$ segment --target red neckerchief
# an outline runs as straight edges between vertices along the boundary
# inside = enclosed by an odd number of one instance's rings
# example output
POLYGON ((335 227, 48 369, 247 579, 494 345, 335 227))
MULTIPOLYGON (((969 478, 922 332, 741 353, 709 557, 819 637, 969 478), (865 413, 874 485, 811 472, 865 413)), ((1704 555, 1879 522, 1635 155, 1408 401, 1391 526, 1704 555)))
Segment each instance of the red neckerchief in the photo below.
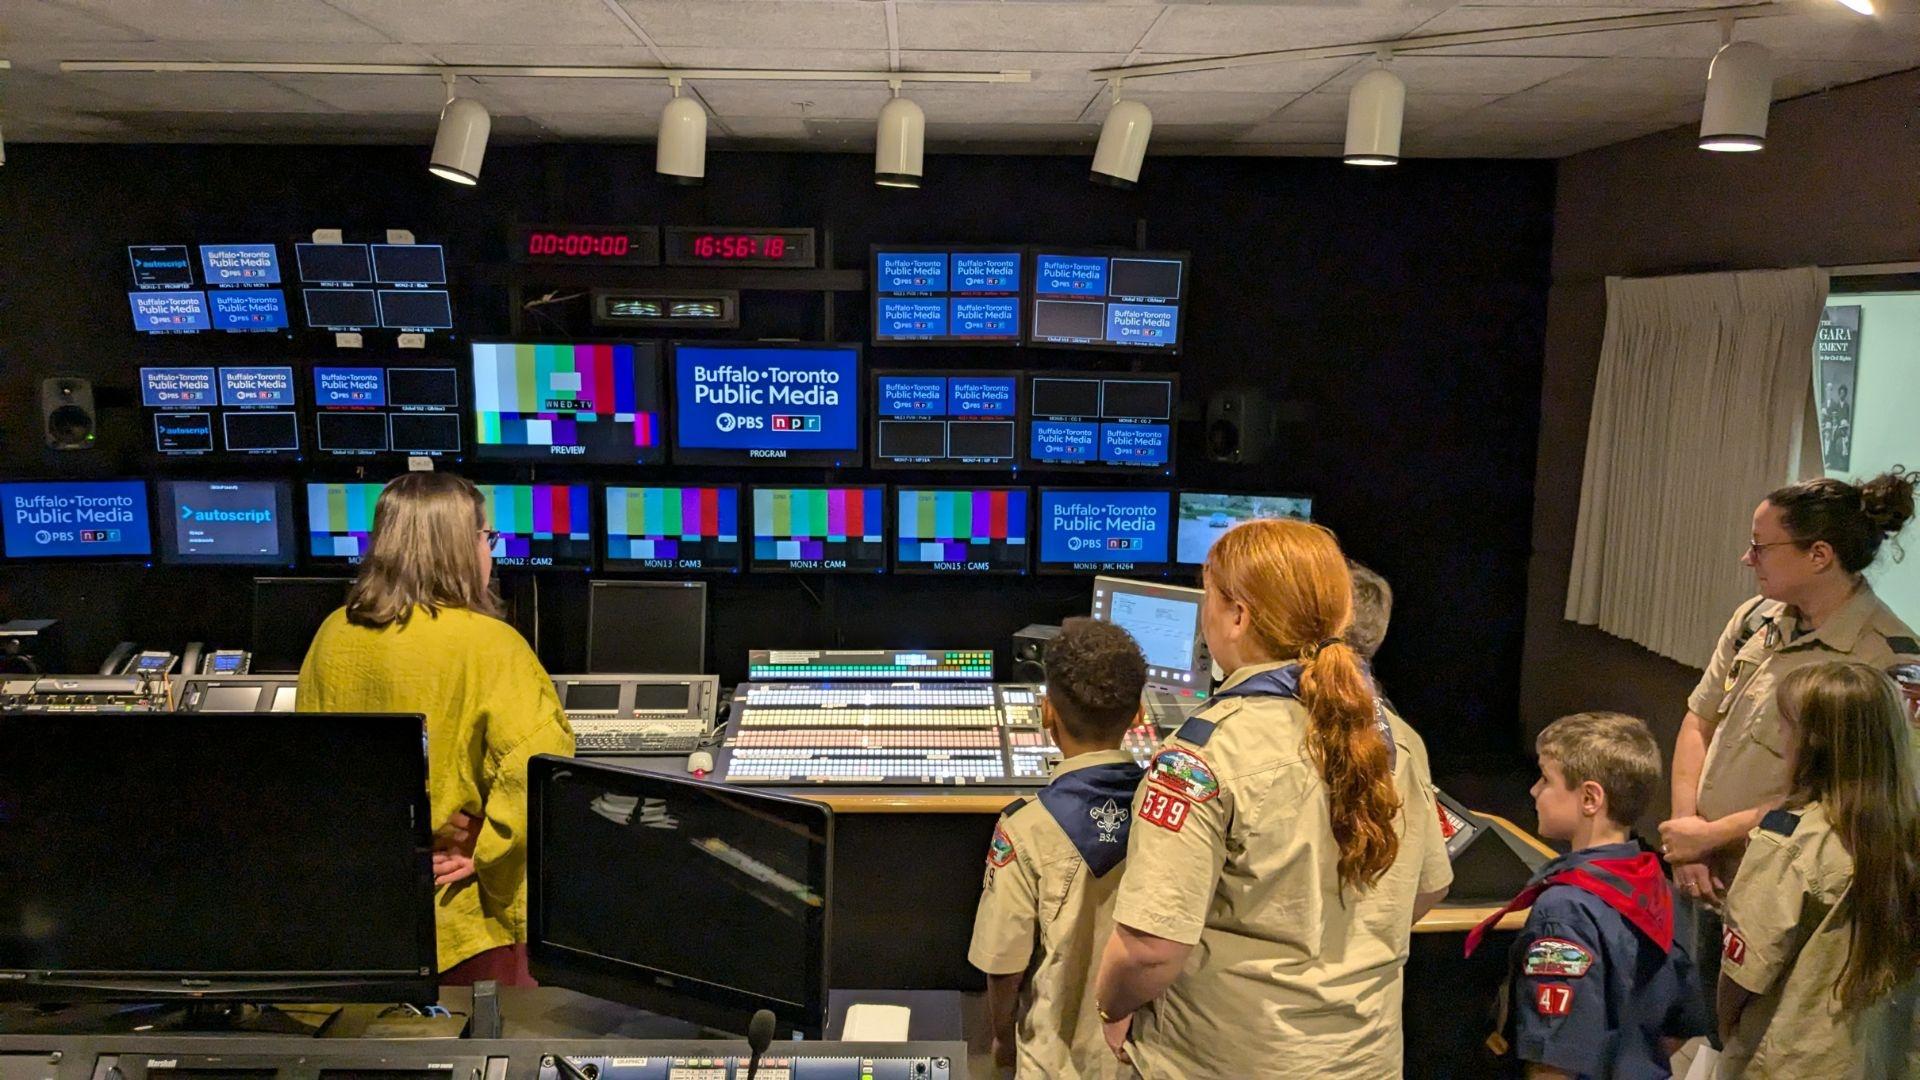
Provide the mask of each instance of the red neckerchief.
POLYGON ((1656 856, 1644 851, 1628 858, 1584 860, 1535 882, 1468 934, 1464 954, 1471 957, 1483 936, 1507 913, 1529 906, 1551 885, 1570 885, 1600 898, 1665 952, 1671 951, 1674 935, 1671 893, 1656 856))

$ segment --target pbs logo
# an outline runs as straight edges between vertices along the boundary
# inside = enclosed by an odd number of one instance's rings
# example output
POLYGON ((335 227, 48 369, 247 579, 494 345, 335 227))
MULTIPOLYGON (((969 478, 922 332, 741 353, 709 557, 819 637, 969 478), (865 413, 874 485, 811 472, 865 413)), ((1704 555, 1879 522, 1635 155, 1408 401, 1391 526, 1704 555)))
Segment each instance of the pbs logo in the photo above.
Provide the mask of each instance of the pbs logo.
POLYGON ((738 418, 732 413, 719 413, 714 420, 717 430, 723 433, 732 432, 738 425, 738 418))

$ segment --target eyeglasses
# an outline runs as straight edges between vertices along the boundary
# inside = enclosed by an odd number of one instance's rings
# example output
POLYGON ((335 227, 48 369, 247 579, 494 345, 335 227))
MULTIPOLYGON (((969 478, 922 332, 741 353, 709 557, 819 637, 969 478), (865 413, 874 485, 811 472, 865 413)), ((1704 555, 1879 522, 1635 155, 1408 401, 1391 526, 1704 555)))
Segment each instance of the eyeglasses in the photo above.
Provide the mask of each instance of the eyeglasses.
POLYGON ((1746 556, 1757 559, 1762 551, 1773 546, 1797 545, 1801 542, 1795 540, 1762 543, 1750 542, 1746 549, 1746 556))
POLYGON ((499 530, 489 529, 481 529, 480 534, 486 541, 490 545, 498 541, 502 534, 499 530))

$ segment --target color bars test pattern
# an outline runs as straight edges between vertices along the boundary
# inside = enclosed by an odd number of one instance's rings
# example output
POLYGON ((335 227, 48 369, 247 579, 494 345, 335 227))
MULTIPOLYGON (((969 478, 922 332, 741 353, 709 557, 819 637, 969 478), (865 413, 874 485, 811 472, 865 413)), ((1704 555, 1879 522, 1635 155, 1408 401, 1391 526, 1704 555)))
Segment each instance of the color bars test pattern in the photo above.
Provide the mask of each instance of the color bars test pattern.
POLYGON ((754 560, 761 561, 819 560, 826 557, 826 544, 856 540, 872 543, 883 542, 883 487, 864 488, 823 488, 807 489, 757 488, 753 489, 754 560))
POLYGON ((680 557, 682 545, 716 540, 726 544, 738 543, 738 489, 733 487, 637 488, 606 488, 609 558, 631 560, 671 560, 680 557))
POLYGON ((375 505, 384 483, 308 483, 307 488, 309 553, 312 557, 358 559, 366 553, 373 524, 375 505))
POLYGON ((1027 541, 1028 493, 1025 489, 991 490, 923 490, 899 489, 898 559, 906 563, 962 562, 970 558, 969 546, 985 546, 996 542, 1023 546, 1027 541))
POLYGON ((656 412, 640 412, 635 382, 636 360, 634 346, 617 344, 473 344, 473 354, 478 442, 483 445, 542 446, 580 446, 578 424, 610 421, 633 424, 633 445, 644 448, 658 447, 661 437, 661 416, 656 412))
POLYGON ((590 541, 590 490, 587 484, 517 485, 476 485, 485 500, 484 516, 487 527, 501 533, 494 549, 495 558, 524 560, 535 554, 534 543, 559 539, 590 541))

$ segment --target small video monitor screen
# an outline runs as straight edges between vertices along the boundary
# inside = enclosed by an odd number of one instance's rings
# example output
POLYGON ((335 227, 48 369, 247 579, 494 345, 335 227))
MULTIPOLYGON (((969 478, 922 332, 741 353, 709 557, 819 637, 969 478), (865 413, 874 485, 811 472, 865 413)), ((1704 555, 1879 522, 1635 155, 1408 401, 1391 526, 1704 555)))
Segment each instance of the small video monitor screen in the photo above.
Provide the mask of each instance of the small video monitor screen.
POLYGON ((605 570, 737 572, 741 569, 740 488, 732 485, 672 487, 605 487, 605 570))
POLYGON ((162 562, 181 565, 231 565, 290 566, 295 561, 296 547, 291 484, 277 480, 202 481, 204 480, 160 480, 157 491, 162 562))
POLYGON ((204 244, 199 247, 200 259, 206 285, 214 287, 278 285, 282 280, 278 248, 273 243, 237 243, 233 244, 204 244))
POLYGON ((90 559, 138 558, 151 555, 150 520, 146 483, 140 480, 0 482, 0 553, 10 559, 90 559))
POLYGON ((318 289, 310 288, 303 291, 308 326, 314 329, 349 331, 381 326, 379 305, 374 291, 370 289, 318 289))
POLYGON ((674 344, 675 416, 675 461, 682 464, 859 466, 862 462, 861 366, 859 346, 682 342, 674 344))
POLYGON ((1127 631, 1141 649, 1147 665, 1149 685, 1179 693, 1205 693, 1209 686, 1210 664, 1202 633, 1201 612, 1205 592, 1199 589, 1099 576, 1095 581, 1091 614, 1094 619, 1112 623, 1127 631))
POLYGON ((873 336, 875 345, 912 344, 980 344, 1017 345, 1021 343, 1019 316, 1024 252, 1016 247, 983 248, 925 247, 892 245, 873 248, 873 336))
POLYGON ((194 333, 211 329, 211 323, 206 292, 197 290, 153 290, 128 292, 135 330, 140 333, 155 334, 194 333))
POLYGON ((233 333, 273 332, 288 329, 289 320, 284 293, 277 289, 239 287, 210 290, 208 294, 212 327, 217 330, 233 333))
POLYGON ((372 283, 373 278, 368 246, 364 244, 325 244, 301 243, 295 245, 296 257, 300 278, 303 282, 329 284, 372 283))
POLYGON ((877 372, 874 377, 874 467, 922 467, 1012 470, 1017 464, 1017 434, 1021 392, 1021 374, 1013 371, 945 372, 877 372))
POLYGON ((1112 375, 1032 372, 1027 383, 1030 411, 1026 452, 1028 465, 1047 468, 1142 469, 1172 476, 1174 461, 1174 411, 1178 397, 1175 375, 1112 375))
POLYGON ((373 244, 371 250, 374 280, 381 283, 416 285, 443 285, 448 281, 443 246, 426 244, 373 244))
POLYGON ((381 327, 412 332, 426 332, 451 329, 453 325, 450 294, 444 290, 406 289, 381 289, 377 295, 381 327))
POLYGON ((1164 490, 1088 490, 1040 489, 1036 531, 1039 537, 1038 568, 1042 573, 1095 573, 1162 574, 1169 570, 1172 506, 1172 493, 1164 490))
POLYGON ((658 464, 666 461, 659 346, 651 342, 553 344, 478 342, 471 347, 476 436, 475 455, 482 458, 529 461, 559 461, 595 464, 658 464))
POLYGON ((493 546, 493 560, 497 567, 539 569, 572 567, 585 568, 592 566, 591 505, 590 487, 585 484, 518 484, 510 485, 477 485, 485 501, 484 517, 488 527, 498 533, 493 546))
POLYGON ((1189 259, 1184 253, 1074 253, 1040 249, 1033 254, 1032 319, 1027 340, 1032 345, 1118 350, 1142 348, 1174 353, 1180 348, 1189 259))
POLYGON ((1029 488, 982 487, 978 488, 901 488, 896 490, 896 519, 895 572, 907 573, 954 574, 996 573, 1026 574, 1030 564, 1029 523, 1029 488))
POLYGON ((457 455, 461 450, 458 373, 453 367, 316 366, 313 370, 317 448, 330 456, 365 456, 387 452, 424 456, 457 455))
POLYGON ((128 246, 131 285, 137 290, 171 290, 192 289, 197 283, 194 274, 193 263, 187 245, 147 244, 128 246))
POLYGON ((1258 518, 1288 518, 1311 521, 1311 498, 1303 496, 1221 494, 1182 492, 1178 498, 1178 530, 1175 548, 1177 563, 1195 566, 1203 565, 1214 542, 1232 526, 1241 522, 1258 518))
MULTIPOLYGON (((820 804, 680 777, 669 777, 572 759, 538 757, 530 764, 529 934, 536 959, 564 971, 596 972, 606 994, 667 1015, 681 1015, 676 999, 691 999, 685 1008, 719 1010, 713 1020, 740 1031, 756 1008, 772 1009, 781 1025, 817 1034, 825 1021, 828 875, 833 862, 832 812, 820 804), (718 941, 754 942, 751 950, 714 949, 718 941), (582 880, 606 882, 602 889, 581 889, 582 880)), ((812 1075, 852 1077, 874 1073, 855 1069, 850 1058, 842 1070, 830 1065, 812 1075)))
POLYGON ((886 569, 885 489, 880 486, 853 487, 775 488, 751 488, 753 541, 749 570, 776 571, 847 573, 880 572, 886 569))
POLYGON ((308 542, 307 553, 310 558, 320 561, 357 563, 366 553, 370 545, 376 503, 385 483, 350 482, 346 483, 309 483, 306 487, 308 542))

